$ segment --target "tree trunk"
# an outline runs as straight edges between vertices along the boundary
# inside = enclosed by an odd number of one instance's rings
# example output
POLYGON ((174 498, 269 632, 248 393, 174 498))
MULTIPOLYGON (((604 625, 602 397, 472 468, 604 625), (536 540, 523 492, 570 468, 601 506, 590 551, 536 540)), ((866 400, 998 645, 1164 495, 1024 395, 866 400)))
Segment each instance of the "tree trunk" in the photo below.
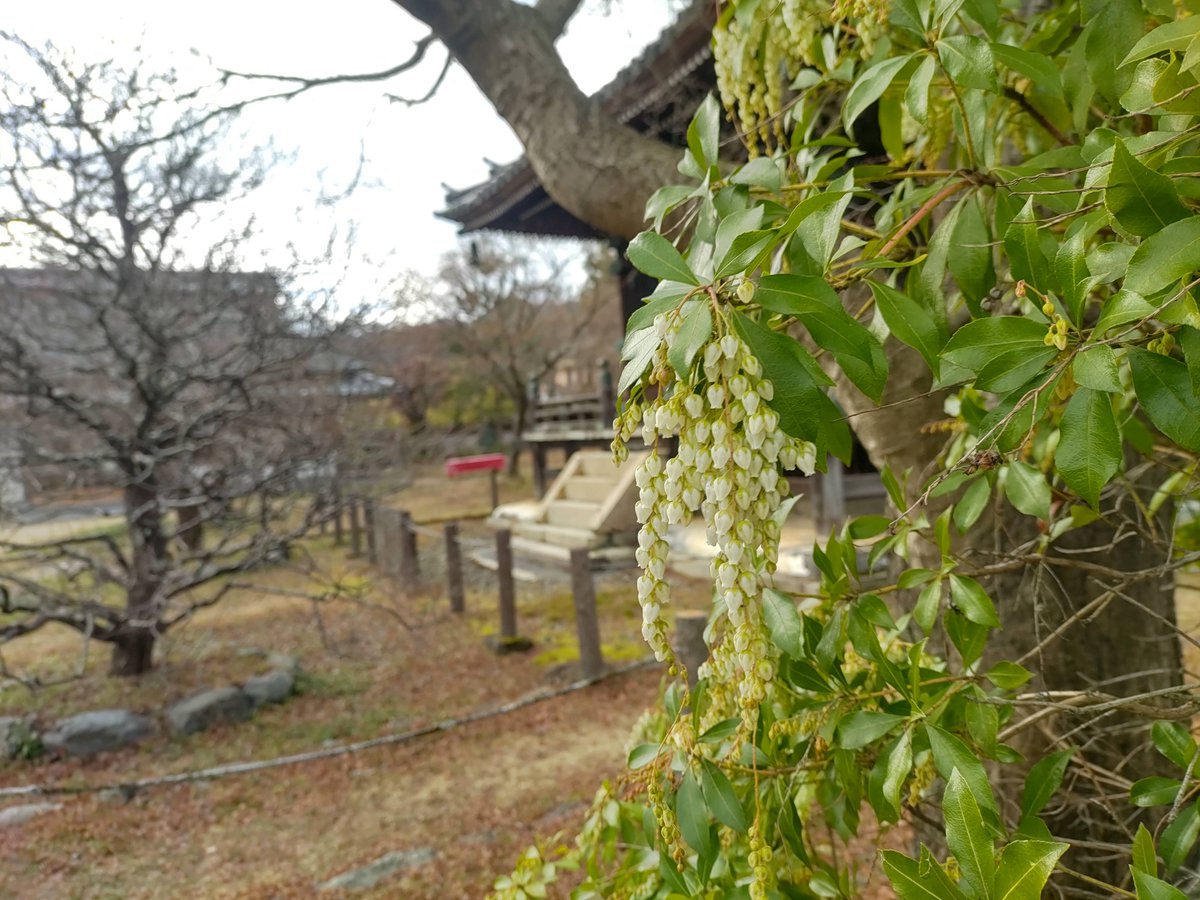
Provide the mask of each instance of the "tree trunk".
MULTIPOLYGON (((1066 533, 1046 550, 986 581, 1004 626, 990 637, 989 659, 1019 660, 1045 642, 1024 664, 1037 674, 1026 690, 1096 690, 1123 698, 1180 684, 1183 676, 1171 576, 1137 576, 1123 585, 1120 573, 1141 573, 1166 560, 1169 549, 1146 538, 1148 527, 1128 493, 1100 522, 1066 533), (1063 624, 1093 603, 1098 607, 1070 625, 1063 624), (1116 585, 1119 595, 1098 599, 1116 585), (1048 640, 1061 626, 1062 636, 1048 640)), ((1126 800, 1129 784, 1144 776, 1164 773, 1164 761, 1148 746, 1148 719, 1111 713, 1097 717, 1091 726, 1065 714, 1018 732, 1010 742, 1033 762, 1051 749, 1078 748, 1062 790, 1044 815, 1054 835, 1078 843, 1063 861, 1069 868, 1118 886, 1128 879, 1128 856, 1103 846, 1128 846, 1138 825, 1126 800), (1073 732, 1060 746, 1051 739, 1073 732)), ((909 502, 935 469, 945 435, 921 433, 921 427, 944 417, 942 394, 926 395, 930 377, 914 351, 888 342, 891 375, 881 410, 839 377, 837 397, 850 415, 853 428, 876 466, 888 465, 898 474, 911 469, 909 502)), ((991 529, 981 524, 959 548, 981 568, 1003 566, 1005 554, 1038 538, 1038 523, 1013 511, 1002 498, 997 500, 991 529)), ((1023 775, 995 785, 1008 822, 1016 823, 1024 782, 1023 775)), ((1074 881, 1055 885, 1062 897, 1098 897, 1110 895, 1074 881)), ((932 549, 924 543, 913 545, 913 564, 940 568, 940 559, 927 556, 932 549)), ((1139 486, 1143 507, 1160 479, 1143 478, 1139 486)), ((1153 523, 1161 536, 1165 522, 1153 523)), ((941 510, 926 510, 931 519, 941 510)))
POLYGON ((520 455, 524 446, 523 435, 526 429, 529 405, 523 393, 519 398, 514 396, 513 428, 514 432, 510 446, 507 470, 507 475, 514 478, 519 475, 520 465, 520 455))
POLYGON ((163 515, 158 499, 157 488, 152 476, 144 475, 126 487, 124 494, 125 514, 131 545, 131 561, 124 621, 112 638, 111 675, 132 676, 145 673, 152 667, 154 647, 159 633, 159 595, 168 562, 168 541, 163 525, 163 515))
POLYGON ((406 11, 428 24, 516 133, 539 180, 553 199, 579 219, 613 236, 631 238, 645 228, 643 212, 646 199, 659 187, 677 178, 676 166, 683 151, 639 134, 618 122, 578 89, 553 45, 562 21, 550 22, 534 8, 507 0, 394 0, 406 11))

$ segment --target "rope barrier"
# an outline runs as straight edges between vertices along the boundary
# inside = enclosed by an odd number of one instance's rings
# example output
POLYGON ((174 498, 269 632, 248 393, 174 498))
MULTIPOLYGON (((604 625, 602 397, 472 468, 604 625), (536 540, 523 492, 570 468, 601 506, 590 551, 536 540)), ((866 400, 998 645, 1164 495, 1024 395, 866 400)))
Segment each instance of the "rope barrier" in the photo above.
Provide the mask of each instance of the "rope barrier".
POLYGON ((646 658, 611 670, 595 678, 577 680, 561 688, 541 690, 504 704, 444 720, 419 728, 319 750, 264 760, 242 762, 162 776, 92 785, 34 785, 0 788, 0 799, 19 797, 77 795, 115 791, 129 799, 139 791, 148 788, 203 781, 348 755, 378 747, 402 744, 429 735, 448 732, 462 726, 508 714, 527 707, 576 692, 614 677, 657 665, 653 658, 646 658))

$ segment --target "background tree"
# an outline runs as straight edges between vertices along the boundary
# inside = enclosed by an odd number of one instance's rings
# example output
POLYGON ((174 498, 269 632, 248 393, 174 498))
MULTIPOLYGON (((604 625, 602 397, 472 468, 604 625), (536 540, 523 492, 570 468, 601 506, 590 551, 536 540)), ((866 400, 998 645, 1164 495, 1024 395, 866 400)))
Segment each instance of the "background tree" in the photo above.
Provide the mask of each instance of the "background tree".
MULTIPOLYGON (((442 301, 438 306, 448 327, 449 355, 477 362, 486 380, 499 389, 510 404, 512 435, 509 469, 511 475, 517 472, 521 436, 529 422, 531 391, 559 365, 583 348, 583 335, 595 330, 598 316, 616 306, 605 290, 605 276, 593 264, 588 282, 574 291, 566 277, 569 259, 539 250, 531 241, 493 237, 475 240, 460 252, 448 255, 441 270, 438 288, 442 301)), ((597 363, 594 356, 585 361, 589 370, 597 363)))
POLYGON ((68 471, 121 489, 124 531, 30 545, 8 542, 0 582, 6 618, 0 639, 9 640, 55 621, 113 645, 112 673, 131 676, 149 669, 157 637, 235 587, 230 577, 279 555, 308 523, 281 497, 330 450, 321 422, 336 412, 338 374, 308 365, 331 329, 320 307, 285 298, 283 275, 237 271, 250 228, 231 233, 213 223, 265 176, 267 158, 259 153, 242 160, 230 153, 233 113, 215 111, 211 94, 176 75, 82 61, 4 35, 0 127, 5 137, 0 213, 10 243, 38 268, 5 270, 0 288, 0 397, 5 398, 6 427, 17 430, 24 465, 44 478, 68 471), (304 397, 305 417, 294 414, 299 397, 304 397), (225 235, 206 242, 205 232, 225 235))

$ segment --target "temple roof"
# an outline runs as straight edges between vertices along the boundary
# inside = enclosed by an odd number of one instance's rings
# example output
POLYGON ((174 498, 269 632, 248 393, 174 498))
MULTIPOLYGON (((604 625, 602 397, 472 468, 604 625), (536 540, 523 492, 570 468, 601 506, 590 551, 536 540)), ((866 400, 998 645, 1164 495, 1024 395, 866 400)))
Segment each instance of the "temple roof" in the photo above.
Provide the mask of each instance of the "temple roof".
MULTIPOLYGON (((712 0, 693 0, 667 29, 612 80, 594 95, 606 112, 641 133, 684 146, 687 125, 703 97, 716 84, 712 66, 711 39, 715 8, 712 0)), ((460 234, 484 229, 578 238, 595 238, 607 236, 574 216, 549 197, 527 159, 523 156, 511 163, 494 167, 488 180, 463 190, 446 189, 446 207, 436 215, 460 224, 460 234)))

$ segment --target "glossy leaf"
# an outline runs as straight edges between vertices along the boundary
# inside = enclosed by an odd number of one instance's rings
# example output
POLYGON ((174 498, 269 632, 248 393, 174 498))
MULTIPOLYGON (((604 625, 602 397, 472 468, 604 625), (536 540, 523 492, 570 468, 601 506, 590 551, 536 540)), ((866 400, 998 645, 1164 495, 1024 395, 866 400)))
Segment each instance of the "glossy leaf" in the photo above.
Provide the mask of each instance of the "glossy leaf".
POLYGON ((912 859, 897 851, 885 849, 882 853, 883 869, 900 900, 966 900, 964 894, 930 855, 927 848, 922 847, 922 857, 920 861, 912 859))
POLYGON ((1184 726, 1177 722, 1159 721, 1153 724, 1151 730, 1151 739, 1158 752, 1181 769, 1187 769, 1192 763, 1197 751, 1197 745, 1195 740, 1184 726))
POLYGON ((780 650, 796 659, 800 659, 803 655, 804 642, 803 627, 794 602, 790 596, 772 588, 764 589, 762 600, 764 620, 772 640, 780 650))
POLYGON ((1153 838, 1144 823, 1140 823, 1132 846, 1132 868, 1153 876, 1157 876, 1157 857, 1153 838))
POLYGON ((1104 392, 1119 393, 1122 389, 1117 358, 1111 347, 1103 344, 1098 344, 1088 348, 1075 357, 1072 364, 1072 373, 1075 380, 1081 386, 1104 392))
POLYGON ((675 370, 681 380, 687 381, 696 355, 712 335, 712 318, 708 303, 695 301, 682 316, 678 330, 672 339, 667 353, 668 361, 675 370))
POLYGON ((713 844, 709 827, 708 810, 699 784, 693 772, 689 769, 684 775, 676 796, 676 814, 681 835, 688 844, 701 855, 707 855, 712 852, 713 844))
POLYGON ((1000 624, 992 600, 980 584, 974 578, 952 574, 949 579, 951 600, 966 618, 975 623, 995 628, 1000 624))
POLYGON ((1200 269, 1200 215, 1173 223, 1148 238, 1138 246, 1130 259, 1124 282, 1125 289, 1147 297, 1167 288, 1200 269))
POLYGON ((846 749, 860 749, 884 736, 905 721, 903 716, 869 710, 857 710, 842 719, 838 726, 839 745, 846 749))
POLYGON ((1036 815, 1043 809, 1060 785, 1074 750, 1064 750, 1052 753, 1040 760, 1030 769, 1022 794, 1021 808, 1023 818, 1036 815))
POLYGON ((1150 776, 1141 779, 1134 783, 1130 790, 1130 800, 1136 807, 1149 807, 1173 804, 1181 786, 1180 780, 1161 776, 1150 776))
POLYGON ((1164 434, 1186 449, 1200 452, 1200 401, 1192 390, 1191 379, 1186 366, 1177 360, 1136 347, 1129 350, 1134 388, 1141 406, 1154 425, 1164 434))
POLYGON ((979 803, 962 773, 956 767, 949 776, 943 799, 943 811, 945 822, 947 843, 958 862, 965 882, 970 885, 977 896, 990 897, 995 877, 994 845, 983 822, 979 803))
POLYGON ((945 329, 923 306, 904 293, 884 284, 873 281, 868 281, 878 308, 891 333, 903 343, 917 350, 933 372, 938 372, 938 356, 949 337, 945 329))
POLYGON ((1022 280, 1044 292, 1050 290, 1050 266, 1040 243, 1040 224, 1035 216, 1032 197, 1013 220, 1004 236, 1003 245, 1010 264, 1013 280, 1022 280))
POLYGON ((1122 442, 1112 410, 1109 394, 1080 387, 1068 403, 1061 420, 1061 436, 1055 455, 1055 468, 1066 484, 1093 508, 1097 506, 1101 490, 1122 467, 1122 442))
POLYGON ((913 57, 909 55, 888 58, 872 66, 856 79, 847 94, 842 107, 842 120, 848 130, 857 118, 884 93, 898 74, 913 57))
POLYGON ((746 833, 748 827, 745 812, 727 776, 715 765, 707 759, 701 759, 701 787, 707 805, 719 822, 739 833, 746 833))
POLYGON ((1187 896, 1181 891, 1167 882, 1145 872, 1134 869, 1133 876, 1138 900, 1187 900, 1187 896))
POLYGON ((1148 237, 1172 223, 1191 215, 1182 201, 1170 178, 1150 169, 1130 154, 1123 141, 1117 139, 1113 148, 1113 157, 1104 198, 1105 204, 1110 213, 1125 230, 1140 237, 1148 237))
POLYGON ((1200 834, 1200 800, 1186 804, 1180 811, 1176 818, 1165 827, 1161 833, 1159 844, 1166 874, 1171 874, 1181 866, 1194 847, 1200 834))
POLYGON ((998 91, 999 87, 991 44, 975 35, 953 35, 937 41, 936 46, 940 59, 951 79, 958 85, 992 91, 998 91))
POLYGON ((1038 469, 1020 460, 1015 460, 1008 465, 1005 482, 1006 496, 1016 509, 1026 515, 1042 519, 1048 519, 1051 499, 1051 490, 1042 472, 1038 469))
POLYGON ((626 254, 634 267, 645 274, 659 279, 676 281, 694 285, 700 284, 699 280, 678 251, 668 240, 655 232, 642 232, 630 242, 626 254))
POLYGON ((1043 895, 1043 890, 1058 860, 1069 847, 1067 843, 1024 840, 1018 840, 1010 843, 1003 849, 997 869, 993 897, 997 900, 1039 900, 1043 895))
POLYGON ((949 779, 956 769, 970 786, 972 796, 981 808, 995 814, 997 810, 987 774, 976 753, 958 738, 936 726, 926 724, 926 730, 936 769, 943 778, 949 779))

